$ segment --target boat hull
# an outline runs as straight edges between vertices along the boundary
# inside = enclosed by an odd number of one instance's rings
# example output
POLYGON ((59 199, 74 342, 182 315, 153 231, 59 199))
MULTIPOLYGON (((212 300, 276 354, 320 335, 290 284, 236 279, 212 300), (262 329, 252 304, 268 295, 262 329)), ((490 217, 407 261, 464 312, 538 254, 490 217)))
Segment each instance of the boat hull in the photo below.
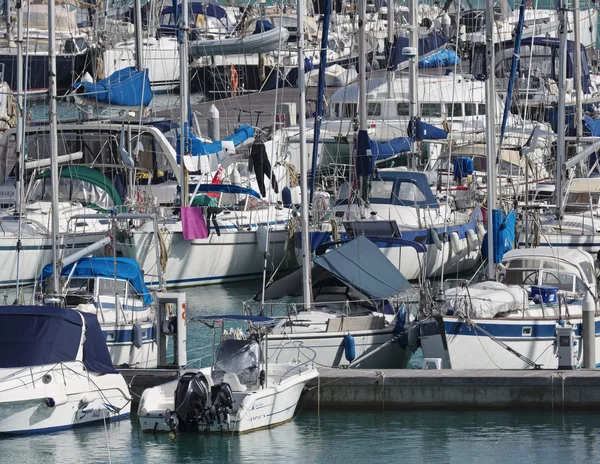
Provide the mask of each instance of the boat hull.
MULTIPOLYGON (((268 356, 269 362, 282 363, 288 363, 313 361, 317 366, 328 367, 337 367, 346 366, 350 363, 345 356, 345 344, 346 332, 320 332, 322 333, 272 334, 268 335, 268 356)), ((412 352, 399 340, 388 343, 396 334, 393 328, 377 330, 368 330, 352 332, 355 344, 355 357, 356 363, 353 367, 365 369, 397 369, 406 368, 412 356, 412 352), (363 356, 364 360, 358 361, 363 356)))
MULTIPOLYGON (((442 368, 463 369, 524 369, 532 367, 503 347, 498 343, 473 326, 454 317, 444 316, 442 321, 428 320, 420 324, 420 342, 424 358, 441 358, 442 368), (446 333, 441 334, 442 323, 446 333)), ((558 358, 555 354, 556 328, 556 320, 547 320, 473 319, 473 321, 514 350, 546 369, 558 369, 558 358)), ((569 321, 577 325, 576 337, 578 341, 579 359, 583 356, 580 334, 581 318, 575 318, 569 321)), ((600 317, 596 317, 596 359, 600 359, 600 317)))
MULTIPOLYGON (((180 230, 169 230, 163 234, 165 246, 169 255, 164 276, 167 287, 181 287, 239 281, 262 277, 264 265, 264 245, 260 246, 261 234, 254 230, 246 231, 222 231, 220 236, 213 232, 207 239, 185 240, 180 230)), ((158 284, 155 241, 153 232, 134 231, 127 241, 118 245, 124 255, 133 258, 140 263, 145 276, 146 284, 153 285, 158 284)), ((284 260, 288 230, 270 230, 269 235, 269 245, 268 270, 274 270, 284 260)), ((285 268, 285 263, 280 268, 285 268)))
MULTIPOLYGON (((249 391, 233 391, 232 394, 236 410, 228 414, 227 419, 219 423, 216 422, 200 432, 207 433, 245 433, 275 426, 291 421, 301 394, 307 382, 319 375, 315 368, 303 368, 299 365, 270 365, 266 385, 262 388, 256 388, 249 391), (278 375, 286 377, 278 380, 278 375), (294 370, 298 372, 291 375, 294 370)), ((172 381, 167 384, 147 390, 142 396, 138 413, 141 428, 145 433, 170 432, 171 430, 165 419, 165 409, 174 410, 175 405, 174 394, 178 381, 172 381)), ((210 369, 203 371, 207 374, 210 369)))
MULTIPOLYGON (((0 287, 15 287, 18 279, 21 285, 29 285, 34 283, 39 277, 45 265, 52 261, 52 242, 51 237, 25 236, 21 238, 21 251, 17 254, 17 237, 11 233, 0 238, 0 262, 4 264, 0 269, 0 287), (17 274, 17 262, 19 262, 19 270, 17 274)), ((60 247, 65 257, 106 237, 106 231, 91 233, 71 234, 67 237, 62 236, 60 247)))

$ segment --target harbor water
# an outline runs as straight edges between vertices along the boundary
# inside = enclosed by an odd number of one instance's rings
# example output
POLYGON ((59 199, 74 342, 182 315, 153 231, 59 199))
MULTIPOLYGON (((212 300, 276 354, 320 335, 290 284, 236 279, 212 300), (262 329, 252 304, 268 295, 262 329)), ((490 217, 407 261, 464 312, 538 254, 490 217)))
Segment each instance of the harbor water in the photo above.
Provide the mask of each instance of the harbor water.
MULTIPOLYGON (((386 462, 483 464, 490 463, 600 462, 600 415, 593 413, 522 411, 434 412, 361 411, 310 411, 303 408, 301 399, 294 421, 281 426, 240 436, 224 435, 199 435, 171 437, 167 435, 148 435, 141 432, 134 414, 130 420, 51 434, 0 439, 0 463, 125 463, 287 463, 377 463, 386 462)), ((241 302, 252 297, 261 282, 254 281, 234 284, 187 289, 188 315, 241 313, 241 302)), ((204 367, 210 363, 211 329, 191 322, 188 326, 188 360, 197 359, 204 367)), ((413 364, 416 368, 420 362, 418 352, 413 364)))

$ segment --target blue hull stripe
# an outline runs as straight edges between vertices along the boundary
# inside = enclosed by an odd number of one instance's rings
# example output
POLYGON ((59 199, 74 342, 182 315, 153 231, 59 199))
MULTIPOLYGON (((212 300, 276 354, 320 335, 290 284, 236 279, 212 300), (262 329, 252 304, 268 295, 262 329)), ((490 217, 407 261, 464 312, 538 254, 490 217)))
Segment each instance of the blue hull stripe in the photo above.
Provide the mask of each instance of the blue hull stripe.
MULTIPOLYGON (((495 323, 483 323, 477 322, 479 326, 497 338, 514 338, 527 339, 542 338, 551 339, 556 337, 556 321, 551 320, 543 323, 524 322, 517 324, 495 323), (530 335, 524 335, 522 330, 526 328, 531 329, 530 335)), ((444 324, 446 334, 451 337, 456 335, 467 336, 474 336, 487 337, 484 333, 465 322, 445 319, 444 324)), ((581 336, 581 323, 574 324, 576 336, 581 336)), ((595 324, 596 336, 600 335, 600 321, 597 317, 595 324)))
MULTIPOLYGON (((94 425, 104 421, 101 417, 100 419, 92 421, 67 425, 63 426, 52 427, 30 430, 26 430, 7 432, 0 432, 0 434, 9 435, 30 435, 48 433, 53 433, 71 429, 76 428, 84 427, 94 425)), ((113 416, 106 418, 107 422, 114 422, 130 418, 130 413, 127 413, 116 416, 113 416)))

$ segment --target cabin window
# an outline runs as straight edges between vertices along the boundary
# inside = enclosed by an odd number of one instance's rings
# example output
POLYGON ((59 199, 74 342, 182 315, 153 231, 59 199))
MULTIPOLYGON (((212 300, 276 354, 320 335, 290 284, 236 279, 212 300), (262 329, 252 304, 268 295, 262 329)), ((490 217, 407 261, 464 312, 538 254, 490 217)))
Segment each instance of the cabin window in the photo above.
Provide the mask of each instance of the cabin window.
POLYGON ((331 105, 332 116, 338 117, 340 116, 339 111, 339 104, 335 103, 331 105))
POLYGON ((469 103, 465 103, 464 106, 464 116, 476 116, 477 114, 477 105, 475 104, 469 103))
POLYGON ((398 195, 397 199, 402 203, 406 205, 425 202, 426 199, 423 193, 417 186, 415 183, 407 181, 401 181, 399 187, 398 195))
POLYGON ((114 297, 118 293, 120 297, 125 297, 125 294, 127 283, 126 281, 120 280, 102 278, 98 280, 99 292, 98 290, 99 295, 104 296, 110 296, 114 297))
POLYGON ((579 265, 584 272, 586 278, 588 282, 593 283, 595 274, 594 268, 590 263, 586 261, 583 261, 579 263, 579 265))
POLYGON ((370 116, 380 116, 381 114, 381 104, 379 103, 368 103, 367 106, 367 115, 370 116))
POLYGON ((383 200, 390 201, 392 197, 394 182, 387 182, 379 180, 374 180, 371 184, 370 198, 373 200, 383 200))
POLYGON ((486 105, 484 104, 478 104, 478 114, 481 115, 485 115, 486 113, 486 105))
POLYGON ((564 291, 571 292, 575 291, 575 281, 576 277, 574 275, 565 273, 560 273, 556 271, 542 271, 542 277, 541 284, 559 288, 559 289, 564 291))
POLYGON ((397 104, 397 114, 400 116, 408 116, 410 115, 409 104, 406 102, 402 102, 397 104))
POLYGON ((441 104, 437 103, 423 103, 421 106, 421 115, 424 117, 441 117, 441 104))
POLYGON ((94 279, 87 279, 75 278, 70 280, 67 292, 72 293, 89 294, 93 294, 94 290, 94 279))
POLYGON ((357 113, 357 104, 355 103, 347 103, 342 105, 343 113, 340 117, 349 118, 353 118, 357 113))
POLYGON ((454 117, 462 117, 462 104, 460 103, 453 103, 455 104, 449 103, 451 104, 446 104, 446 109, 447 117, 451 118, 454 117))

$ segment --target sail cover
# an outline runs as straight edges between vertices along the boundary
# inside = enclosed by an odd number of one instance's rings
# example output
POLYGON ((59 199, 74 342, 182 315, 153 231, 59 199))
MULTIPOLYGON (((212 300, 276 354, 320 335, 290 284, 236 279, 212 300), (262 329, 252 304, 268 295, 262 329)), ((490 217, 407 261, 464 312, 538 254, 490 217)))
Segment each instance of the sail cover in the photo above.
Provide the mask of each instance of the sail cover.
POLYGON ((101 103, 119 106, 133 107, 148 106, 152 100, 153 95, 150 85, 148 70, 141 71, 137 71, 135 67, 128 67, 117 71, 107 78, 96 82, 78 82, 73 84, 74 89, 78 95, 101 103))
MULTIPOLYGON (((311 271, 313 288, 326 279, 335 277, 351 288, 370 298, 387 298, 408 290, 413 287, 400 272, 387 258, 374 243, 364 236, 358 236, 353 240, 314 259, 311 271)), ((302 268, 274 282, 265 289, 265 299, 277 299, 290 295, 300 295, 302 288, 302 268)), ((262 299, 262 292, 253 297, 257 301, 262 299)))

